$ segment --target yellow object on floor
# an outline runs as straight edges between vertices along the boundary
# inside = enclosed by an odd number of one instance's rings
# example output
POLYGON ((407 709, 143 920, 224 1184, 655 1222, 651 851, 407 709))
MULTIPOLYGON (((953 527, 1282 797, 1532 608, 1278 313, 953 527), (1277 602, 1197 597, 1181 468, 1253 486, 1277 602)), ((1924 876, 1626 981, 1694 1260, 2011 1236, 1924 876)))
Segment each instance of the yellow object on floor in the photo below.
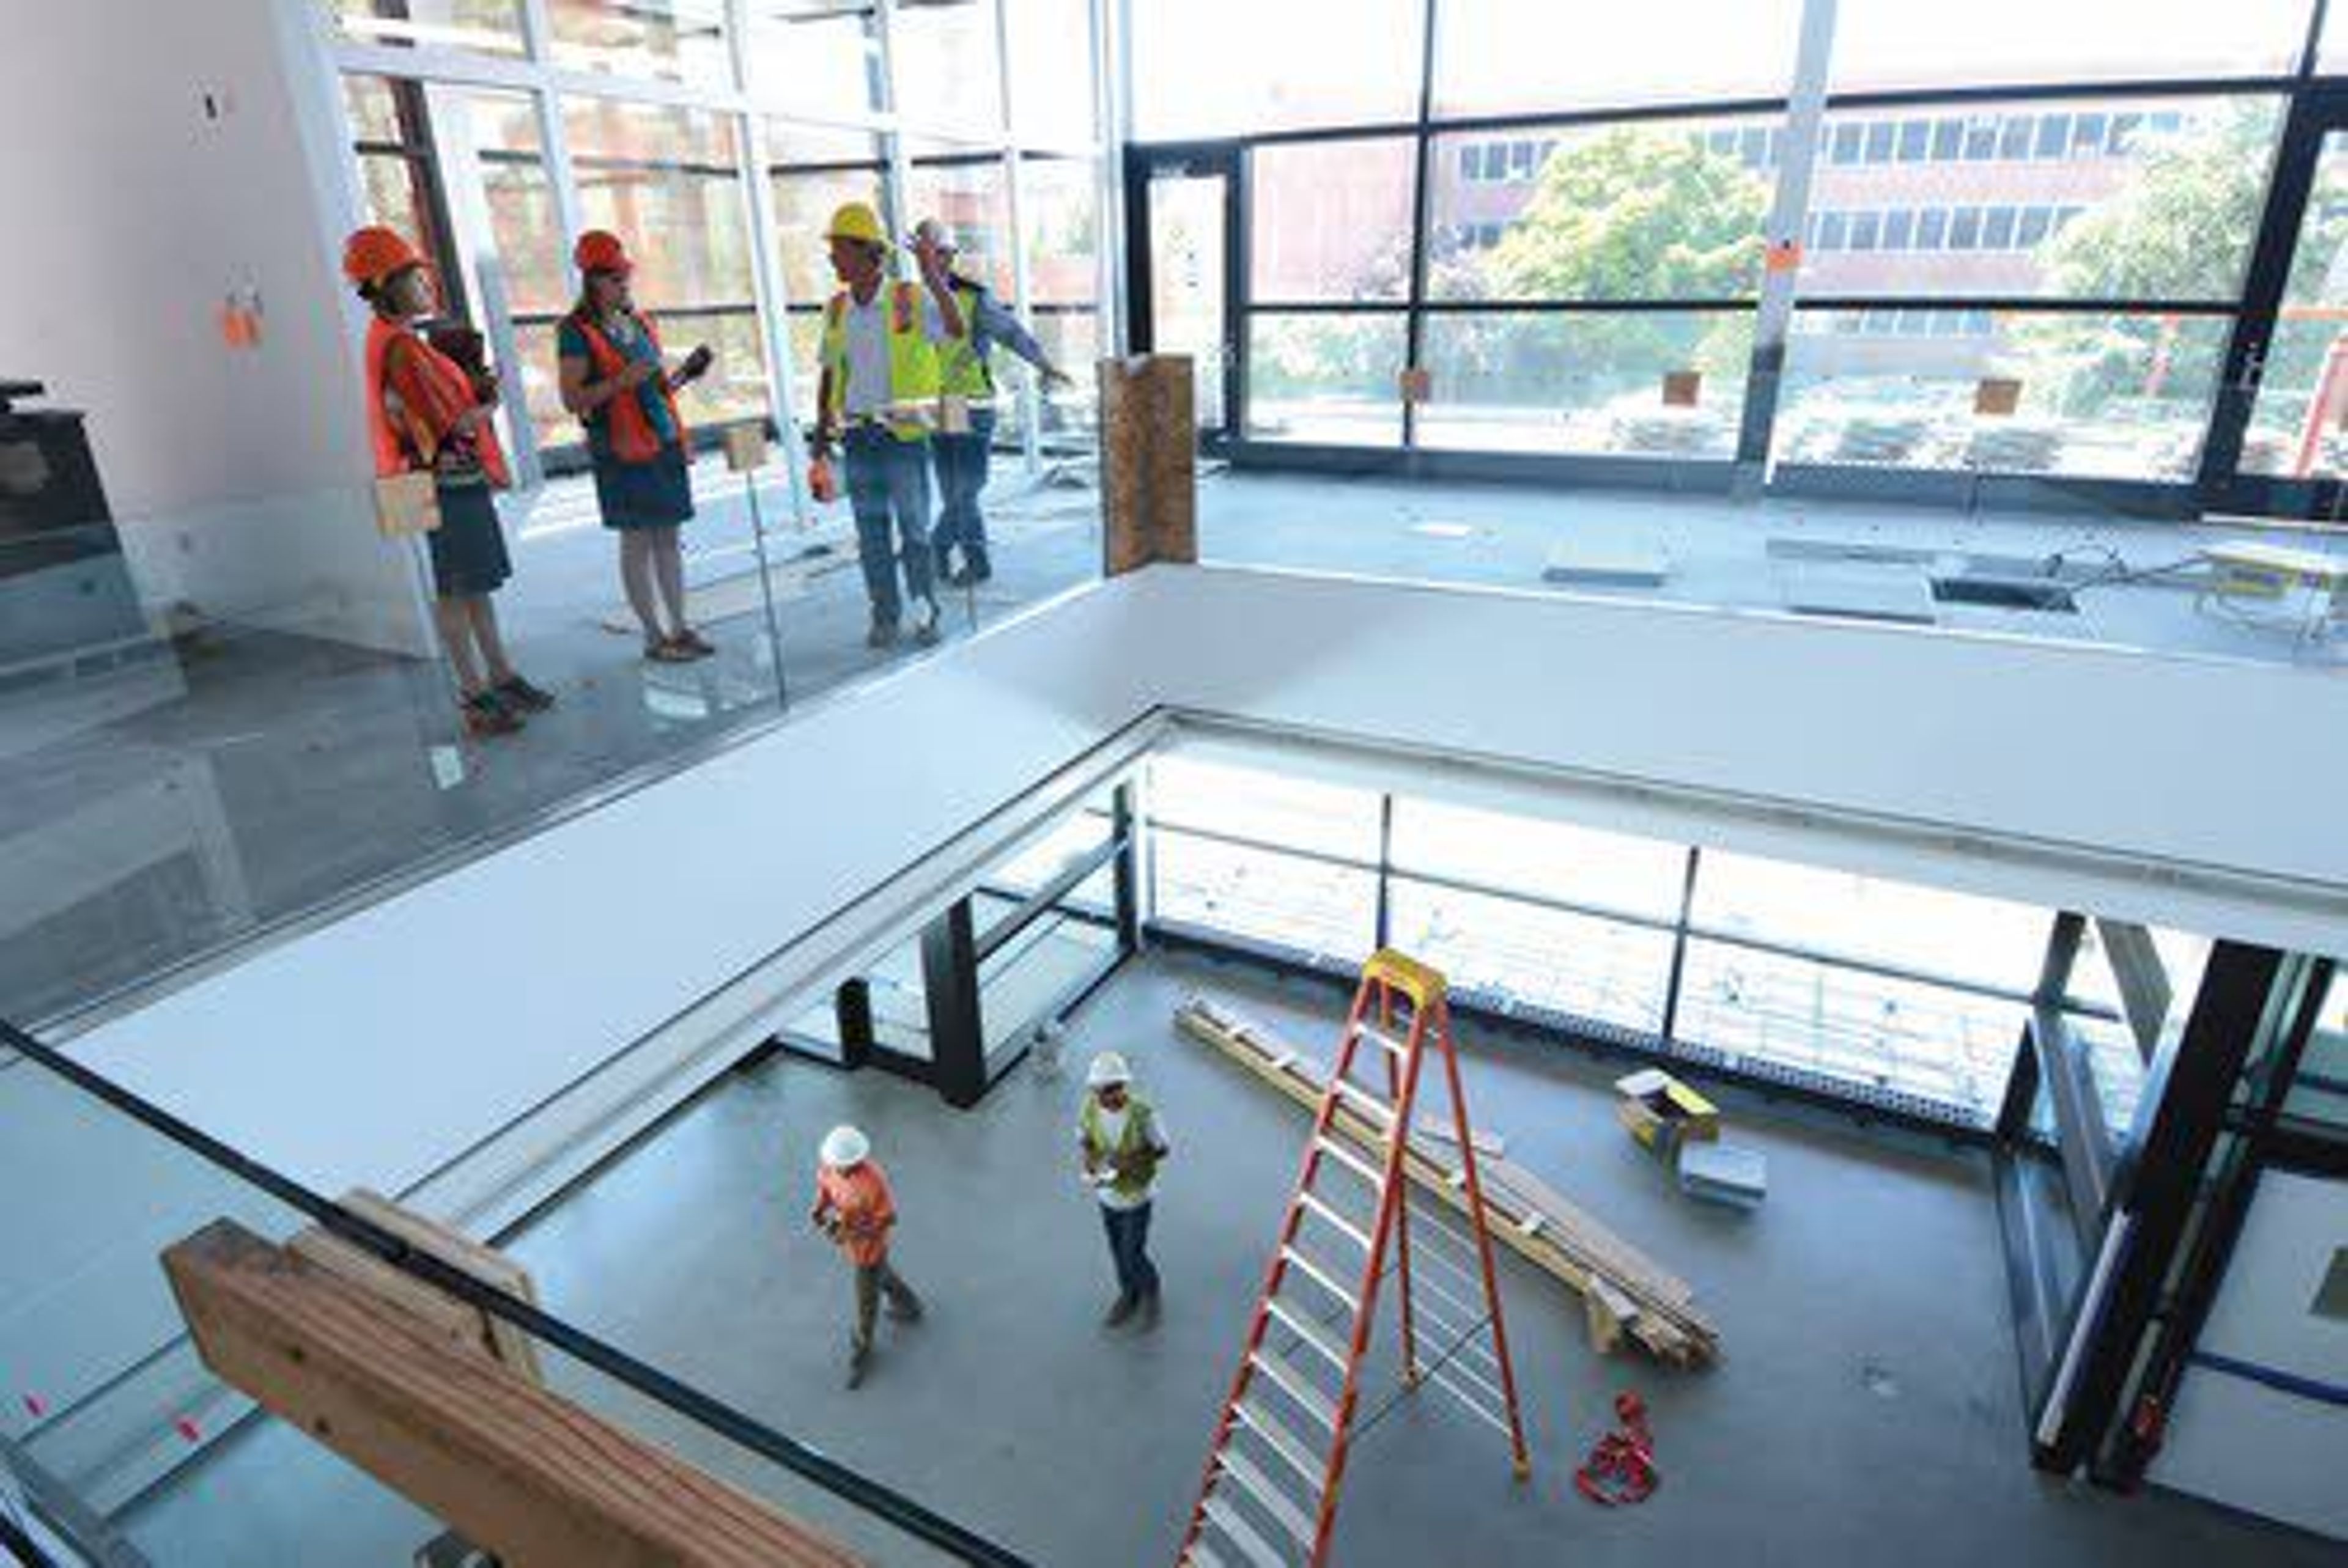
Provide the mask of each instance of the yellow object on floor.
POLYGON ((1694 1090, 1659 1069, 1646 1069, 1616 1081, 1618 1119, 1640 1144, 1668 1159, 1682 1143, 1715 1141, 1719 1135, 1718 1108, 1694 1090))

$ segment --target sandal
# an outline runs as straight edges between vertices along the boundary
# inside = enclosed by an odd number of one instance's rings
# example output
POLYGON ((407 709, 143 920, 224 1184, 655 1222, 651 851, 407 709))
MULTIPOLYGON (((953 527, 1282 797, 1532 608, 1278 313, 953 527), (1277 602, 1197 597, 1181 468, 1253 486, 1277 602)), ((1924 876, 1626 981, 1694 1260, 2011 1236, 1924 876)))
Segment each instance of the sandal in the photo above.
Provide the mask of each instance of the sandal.
POLYGON ((517 672, 490 689, 507 705, 526 713, 543 712, 557 704, 554 694, 535 685, 517 672))
POLYGON ((671 645, 686 651, 690 656, 697 659, 710 657, 717 652, 716 646, 705 639, 695 630, 687 628, 680 630, 668 640, 671 645))
POLYGON ((648 661, 674 664, 692 661, 699 656, 672 640, 664 639, 657 641, 649 641, 644 644, 643 657, 648 661))

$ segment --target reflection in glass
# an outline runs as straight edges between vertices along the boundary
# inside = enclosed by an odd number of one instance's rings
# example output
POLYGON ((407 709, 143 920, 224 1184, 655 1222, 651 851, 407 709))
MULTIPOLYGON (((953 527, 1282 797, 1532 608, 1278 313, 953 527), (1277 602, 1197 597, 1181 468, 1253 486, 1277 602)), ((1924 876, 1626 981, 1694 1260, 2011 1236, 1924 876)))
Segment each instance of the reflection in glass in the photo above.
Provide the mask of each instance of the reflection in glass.
POLYGON ((1196 382, 1195 418, 1200 432, 1221 431, 1230 423, 1224 399, 1228 324, 1225 256, 1229 184, 1224 176, 1153 173, 1148 183, 1150 317, 1157 353, 1191 356, 1196 382))
POLYGON ((1426 319, 1422 354, 1430 376, 1430 401, 1420 410, 1416 439, 1425 447, 1499 451, 1600 453, 1724 461, 1735 451, 1754 326, 1750 313, 1437 313, 1426 319))
POLYGON ((1406 338, 1403 312, 1367 314, 1254 313, 1249 319, 1247 435, 1256 440, 1351 446, 1398 446, 1401 436, 1401 409, 1397 379, 1404 364, 1406 338))
MULTIPOLYGON (((2324 138, 2298 235, 2275 327, 2260 375, 2240 465, 2246 472, 2294 478, 2335 477, 2348 471, 2348 436, 2343 436, 2343 416, 2348 416, 2348 132, 2333 130, 2324 138)), ((2243 170, 2236 178, 2257 197, 2260 171, 2243 170)))
POLYGON ((1797 312, 1774 449, 1782 462, 2146 480, 2184 480, 2194 475, 2229 329, 2223 317, 1884 308, 1797 312), (2019 408, 2010 415, 1975 413, 1983 378, 2012 378, 2019 383, 2019 408))
POLYGON ((1261 146, 1249 152, 1251 302, 1259 305, 1294 302, 1404 300, 1409 292, 1414 151, 1406 138, 1261 146))

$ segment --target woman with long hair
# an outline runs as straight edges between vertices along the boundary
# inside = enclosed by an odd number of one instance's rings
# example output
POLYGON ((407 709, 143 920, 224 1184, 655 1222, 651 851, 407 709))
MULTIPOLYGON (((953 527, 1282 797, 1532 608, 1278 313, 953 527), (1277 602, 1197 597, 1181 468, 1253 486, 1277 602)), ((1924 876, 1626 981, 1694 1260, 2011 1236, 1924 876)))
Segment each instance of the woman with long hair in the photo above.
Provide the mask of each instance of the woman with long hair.
POLYGON ((707 370, 712 357, 704 347, 674 370, 667 365, 654 321, 635 308, 631 292, 632 261, 617 236, 592 230, 581 237, 573 254, 582 276, 581 297, 558 331, 560 388, 564 406, 584 425, 602 524, 618 534, 623 589, 643 630, 644 658, 664 663, 705 658, 716 651, 688 620, 679 529, 695 513, 689 468, 690 439, 674 395, 707 370))
POLYGON ((423 257, 396 231, 377 225, 356 231, 345 243, 344 272, 373 312, 366 344, 366 385, 368 417, 378 477, 424 471, 433 474, 438 521, 427 537, 435 593, 434 621, 458 685, 461 718, 469 734, 506 734, 522 728, 524 714, 551 708, 555 699, 515 671, 503 645, 491 595, 510 577, 511 566, 491 492, 510 482, 494 427, 494 376, 469 373, 424 338, 413 324, 438 309, 433 273, 423 257))

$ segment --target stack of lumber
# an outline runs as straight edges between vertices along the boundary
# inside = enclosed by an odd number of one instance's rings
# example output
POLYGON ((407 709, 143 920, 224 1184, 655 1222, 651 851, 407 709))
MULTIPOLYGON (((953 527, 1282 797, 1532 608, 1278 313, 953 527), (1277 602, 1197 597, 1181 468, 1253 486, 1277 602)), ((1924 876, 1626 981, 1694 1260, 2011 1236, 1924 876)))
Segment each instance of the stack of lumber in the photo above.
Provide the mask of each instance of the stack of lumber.
MULTIPOLYGON (((1594 1346, 1609 1352, 1627 1336, 1666 1364, 1705 1364, 1718 1356, 1718 1330, 1694 1304, 1691 1287, 1519 1165, 1488 1153, 1478 1134, 1478 1173, 1493 1237, 1581 1295, 1594 1346)), ((1316 1111, 1326 1093, 1326 1077, 1305 1055, 1265 1027, 1221 1003, 1194 996, 1176 1010, 1177 1028, 1215 1049, 1300 1105, 1316 1111)), ((1420 1188, 1465 1214, 1468 1207, 1456 1141, 1414 1128, 1406 1158, 1406 1175, 1420 1188)), ((1334 1123, 1337 1131, 1365 1150, 1379 1151, 1385 1143, 1382 1131, 1341 1102, 1334 1123)))

